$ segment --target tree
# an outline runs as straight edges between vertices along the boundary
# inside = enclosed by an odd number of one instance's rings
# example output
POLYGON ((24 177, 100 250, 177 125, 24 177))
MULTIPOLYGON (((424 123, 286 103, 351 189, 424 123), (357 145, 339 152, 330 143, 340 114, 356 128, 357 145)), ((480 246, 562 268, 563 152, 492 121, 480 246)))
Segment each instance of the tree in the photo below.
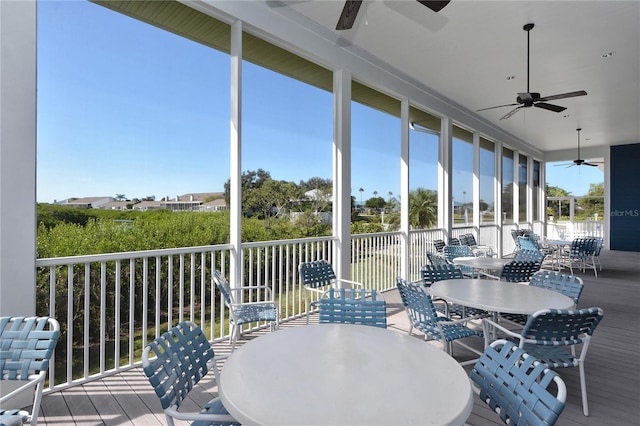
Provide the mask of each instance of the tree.
POLYGON ((378 212, 384 208, 386 204, 386 201, 381 197, 373 197, 369 199, 365 202, 365 207, 373 210, 377 212, 378 212))
POLYGON ((266 179, 259 188, 253 188, 247 192, 246 202, 256 211, 259 211, 266 222, 266 226, 269 227, 271 218, 281 216, 290 211, 291 203, 299 198, 299 190, 295 183, 284 181, 278 181, 271 179, 266 179))
POLYGON ((125 194, 116 194, 115 197, 116 201, 125 201, 126 199, 126 198, 125 194))
POLYGON ((333 183, 331 179, 327 179, 318 177, 313 177, 305 181, 301 180, 298 186, 302 191, 303 193, 315 189, 331 193, 333 189, 333 183))
POLYGON ((594 217, 597 213, 600 219, 604 214, 604 183, 598 183, 596 184, 592 183, 585 197, 578 200, 578 204, 584 209, 584 213, 586 217, 594 217))
POLYGON ((364 189, 362 188, 359 189, 361 202, 360 204, 362 208, 362 195, 364 191, 364 189))
MULTIPOLYGON (((570 213, 570 207, 569 203, 559 203, 555 201, 549 201, 547 208, 547 216, 553 216, 559 219, 563 216, 568 217, 570 213)), ((546 192, 547 198, 552 197, 571 197, 570 192, 558 187, 550 185, 547 182, 546 187, 546 192)))
POLYGON ((437 192, 432 190, 422 188, 418 188, 415 190, 410 192, 409 197, 409 222, 412 227, 423 229, 431 227, 437 222, 438 202, 437 192))
MULTIPOLYGON (((248 201, 247 197, 252 189, 260 188, 267 179, 271 179, 270 173, 262 169, 258 169, 257 171, 247 171, 242 173, 241 179, 242 199, 241 201, 243 214, 250 214, 256 210, 261 210, 258 206, 251 205, 248 201)), ((224 198, 227 205, 230 205, 230 178, 224 185, 224 198)))

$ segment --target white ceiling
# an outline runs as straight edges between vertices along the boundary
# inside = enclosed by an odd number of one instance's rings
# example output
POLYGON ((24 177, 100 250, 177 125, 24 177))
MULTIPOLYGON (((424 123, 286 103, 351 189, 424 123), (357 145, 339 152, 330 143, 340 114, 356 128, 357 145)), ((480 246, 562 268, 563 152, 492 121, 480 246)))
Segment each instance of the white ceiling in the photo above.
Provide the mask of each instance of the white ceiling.
POLYGON ((347 49, 366 52, 457 103, 473 111, 481 108, 514 103, 518 92, 527 92, 527 35, 522 26, 533 22, 536 26, 531 32, 530 91, 547 96, 584 89, 589 95, 549 102, 567 108, 563 113, 557 113, 537 108, 524 108, 507 120, 498 120, 511 109, 506 107, 476 113, 482 118, 545 152, 548 158, 574 159, 577 142, 576 128, 581 127, 581 144, 587 155, 603 151, 592 147, 634 143, 640 143, 640 1, 517 1, 453 0, 437 14, 414 0, 364 0, 353 29, 336 32, 335 26, 344 4, 340 1, 285 0, 281 2, 267 2, 272 10, 279 10, 288 17, 319 28, 326 38, 347 49), (603 58, 610 51, 613 55, 603 58))

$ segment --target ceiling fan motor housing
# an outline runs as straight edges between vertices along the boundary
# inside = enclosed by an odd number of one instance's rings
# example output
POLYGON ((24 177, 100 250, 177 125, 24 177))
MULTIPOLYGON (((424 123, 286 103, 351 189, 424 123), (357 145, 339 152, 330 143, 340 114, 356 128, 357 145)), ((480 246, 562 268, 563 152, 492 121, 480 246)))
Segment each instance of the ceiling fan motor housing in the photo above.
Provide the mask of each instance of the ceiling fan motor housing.
POLYGON ((528 107, 533 106, 534 102, 537 102, 541 97, 540 93, 533 92, 531 93, 519 93, 517 97, 517 103, 522 104, 526 107, 528 107))

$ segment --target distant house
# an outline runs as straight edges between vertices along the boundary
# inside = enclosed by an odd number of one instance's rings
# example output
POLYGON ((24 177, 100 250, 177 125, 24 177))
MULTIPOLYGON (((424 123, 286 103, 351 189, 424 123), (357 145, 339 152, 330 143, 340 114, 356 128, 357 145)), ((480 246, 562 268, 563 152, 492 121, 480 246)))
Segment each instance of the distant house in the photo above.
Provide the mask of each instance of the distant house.
POLYGON ((108 210, 127 210, 129 205, 132 203, 129 201, 111 201, 113 202, 109 202, 99 205, 97 208, 108 210))
POLYGON ((223 211, 228 210, 228 207, 223 197, 209 202, 205 203, 200 206, 200 210, 203 211, 223 211))
POLYGON ((72 198, 65 200, 57 202, 56 204, 76 207, 87 208, 99 208, 107 203, 114 202, 116 198, 110 197, 84 197, 80 198, 72 198))
POLYGON ((167 197, 160 201, 160 207, 174 211, 199 211, 204 203, 204 200, 208 198, 221 196, 221 193, 189 193, 191 194, 186 194, 170 199, 167 197))
POLYGON ((161 202, 159 201, 141 201, 141 202, 134 205, 132 207, 133 210, 143 211, 154 210, 158 210, 162 208, 161 206, 161 202))

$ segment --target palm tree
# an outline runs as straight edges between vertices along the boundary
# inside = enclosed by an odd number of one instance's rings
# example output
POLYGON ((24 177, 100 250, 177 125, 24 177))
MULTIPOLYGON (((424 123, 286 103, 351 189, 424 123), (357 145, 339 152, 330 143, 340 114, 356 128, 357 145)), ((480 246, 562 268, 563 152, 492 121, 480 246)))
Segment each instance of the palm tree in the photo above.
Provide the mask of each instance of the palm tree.
POLYGON ((361 195, 361 207, 360 205, 361 209, 363 205, 362 200, 362 195, 364 191, 364 189, 362 188, 360 188, 359 191, 361 195))
POLYGON ((115 199, 118 201, 122 201, 126 200, 126 198, 125 194, 116 194, 115 199))
POLYGON ((418 188, 415 190, 410 192, 409 197, 409 221, 412 227, 423 229, 430 227, 437 222, 438 201, 437 192, 435 191, 422 188, 418 188))

